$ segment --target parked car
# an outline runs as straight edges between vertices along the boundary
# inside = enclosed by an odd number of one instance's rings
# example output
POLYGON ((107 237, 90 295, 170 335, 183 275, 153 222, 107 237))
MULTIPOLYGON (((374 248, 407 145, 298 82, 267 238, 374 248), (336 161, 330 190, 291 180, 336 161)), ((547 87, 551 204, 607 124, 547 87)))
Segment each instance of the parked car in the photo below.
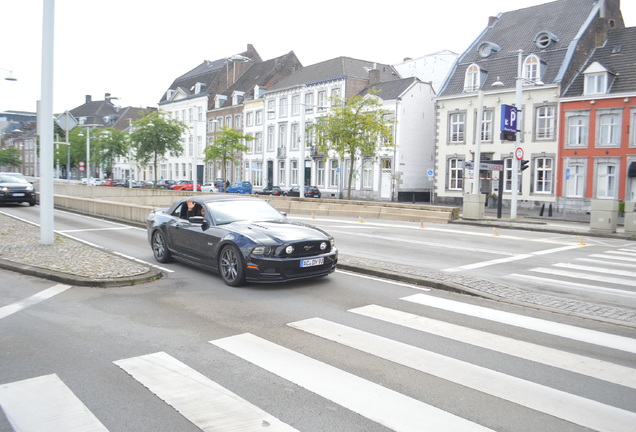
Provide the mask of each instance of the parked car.
MULTIPOLYGON (((185 191, 192 191, 193 189, 193 182, 191 181, 185 180, 187 181, 182 181, 177 184, 172 186, 171 188, 172 190, 185 191)), ((197 191, 201 191, 201 185, 197 183, 196 187, 197 191)))
POLYGON ((103 181, 102 181, 100 185, 101 186, 107 186, 112 187, 120 185, 118 184, 120 183, 116 180, 112 179, 107 179, 103 181))
POLYGON ((228 286, 240 286, 247 282, 272 283, 325 276, 335 271, 338 256, 333 237, 319 228, 303 223, 289 221, 285 216, 266 201, 257 198, 224 194, 208 194, 182 198, 176 201, 168 208, 153 210, 146 219, 148 238, 156 260, 162 264, 175 259, 217 272, 228 286), (192 200, 198 209, 205 209, 204 216, 191 216, 188 211, 187 200, 192 200))
POLYGON ((252 184, 248 181, 237 181, 231 183, 229 187, 227 187, 225 192, 230 193, 248 194, 252 194, 253 188, 252 184))
POLYGON ((83 185, 88 185, 97 186, 101 185, 102 181, 99 179, 94 178, 90 177, 92 178, 82 178, 80 182, 83 185))
POLYGON ((305 197, 321 198, 321 191, 315 186, 305 186, 303 187, 299 186, 295 186, 290 189, 284 193, 285 196, 296 197, 301 197, 301 187, 302 189, 302 196, 305 197))
POLYGON ((171 189, 171 186, 177 183, 173 180, 167 180, 161 179, 163 180, 158 180, 156 186, 158 188, 171 189))
POLYGON ((0 204, 11 203, 20 203, 25 202, 32 206, 36 205, 36 192, 32 183, 21 173, 0 173, 0 204))
POLYGON ((205 193, 211 193, 209 192, 215 193, 219 192, 219 189, 217 184, 213 183, 206 183, 201 186, 201 191, 205 193))
POLYGON ((268 186, 259 191, 256 191, 253 193, 263 195, 281 196, 284 194, 283 193, 282 189, 278 186, 268 186))

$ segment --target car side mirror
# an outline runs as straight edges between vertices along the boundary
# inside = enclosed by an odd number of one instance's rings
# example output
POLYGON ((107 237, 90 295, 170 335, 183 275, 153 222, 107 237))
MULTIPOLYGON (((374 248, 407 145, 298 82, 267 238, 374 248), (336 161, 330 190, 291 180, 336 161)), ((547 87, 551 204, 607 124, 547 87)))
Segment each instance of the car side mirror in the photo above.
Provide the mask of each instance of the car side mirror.
POLYGON ((203 216, 193 216, 188 219, 190 223, 197 224, 203 224, 204 222, 205 221, 203 216))

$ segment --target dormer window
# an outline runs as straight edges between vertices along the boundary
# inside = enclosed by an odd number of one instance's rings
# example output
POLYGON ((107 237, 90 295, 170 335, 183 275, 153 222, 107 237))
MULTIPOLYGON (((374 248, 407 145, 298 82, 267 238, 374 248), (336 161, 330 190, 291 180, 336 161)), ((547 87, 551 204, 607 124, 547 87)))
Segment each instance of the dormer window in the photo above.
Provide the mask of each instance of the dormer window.
POLYGON ((595 62, 584 71, 584 92, 586 95, 599 94, 603 94, 607 93, 610 77, 608 70, 599 63, 595 62))
POLYGON ((232 92, 232 105, 238 105, 242 103, 243 103, 244 97, 244 92, 242 91, 237 91, 239 90, 232 92))
POLYGON ((543 49, 547 48, 558 41, 558 37, 554 34, 548 31, 542 31, 536 34, 533 40, 538 48, 543 49))
POLYGON ((542 67, 542 63, 539 58, 535 55, 530 55, 524 60, 523 67, 523 78, 529 82, 529 83, 533 83, 540 80, 541 76, 542 67))
POLYGON ((481 71, 479 67, 475 64, 471 64, 466 70, 464 87, 464 92, 471 92, 476 91, 480 88, 481 76, 481 71))
POLYGON ((483 58, 487 58, 488 57, 494 53, 499 52, 501 48, 498 45, 491 42, 486 41, 479 45, 478 50, 479 55, 483 58))

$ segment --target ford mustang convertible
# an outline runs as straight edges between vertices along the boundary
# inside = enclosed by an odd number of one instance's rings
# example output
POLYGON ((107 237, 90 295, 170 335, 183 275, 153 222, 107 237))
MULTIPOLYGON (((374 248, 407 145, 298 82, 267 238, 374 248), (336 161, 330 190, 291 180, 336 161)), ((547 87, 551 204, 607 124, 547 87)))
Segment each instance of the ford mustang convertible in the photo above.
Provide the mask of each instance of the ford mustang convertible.
POLYGON ((337 264, 338 256, 333 237, 319 228, 306 224, 288 220, 286 216, 262 199, 239 195, 216 194, 187 197, 175 201, 171 207, 152 211, 147 218, 147 234, 156 260, 162 264, 174 259, 219 273, 228 286, 239 286, 249 282, 279 282, 324 276, 333 272, 337 264))

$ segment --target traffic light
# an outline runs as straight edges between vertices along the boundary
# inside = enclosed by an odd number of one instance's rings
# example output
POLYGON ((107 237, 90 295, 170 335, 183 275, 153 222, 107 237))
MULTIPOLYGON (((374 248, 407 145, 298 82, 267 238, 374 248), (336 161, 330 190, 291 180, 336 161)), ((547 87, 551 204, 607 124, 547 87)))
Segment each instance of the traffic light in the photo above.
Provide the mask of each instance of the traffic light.
POLYGON ((529 160, 520 160, 520 171, 522 171, 528 168, 529 168, 529 160))
POLYGON ((500 135, 500 139, 503 141, 516 141, 516 133, 514 132, 505 131, 501 131, 500 135))

